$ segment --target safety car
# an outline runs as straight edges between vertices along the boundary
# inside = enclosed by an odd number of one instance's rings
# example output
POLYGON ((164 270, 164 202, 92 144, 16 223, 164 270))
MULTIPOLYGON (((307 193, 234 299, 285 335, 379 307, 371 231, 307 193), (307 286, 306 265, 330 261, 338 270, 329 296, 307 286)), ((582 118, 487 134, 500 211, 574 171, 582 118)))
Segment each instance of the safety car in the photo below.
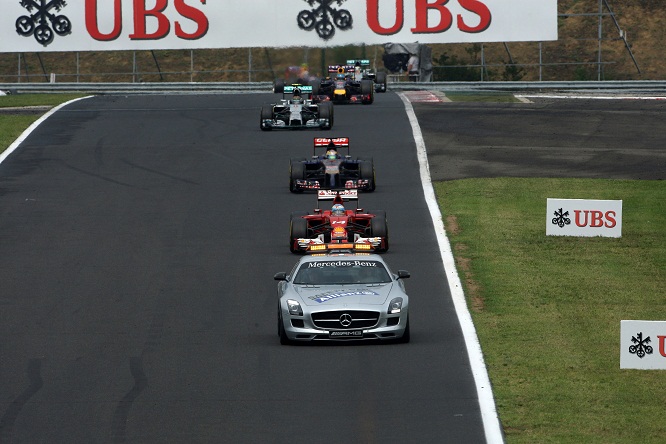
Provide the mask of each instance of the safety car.
POLYGON ((409 278, 411 273, 403 269, 394 274, 380 255, 332 250, 323 254, 303 256, 290 272, 279 272, 273 276, 278 282, 277 289, 278 297, 277 332, 282 345, 298 342, 329 341, 357 341, 372 340, 402 342, 410 342, 409 299, 405 289, 404 279, 409 278))
POLYGON ((348 137, 337 137, 335 138, 314 138, 313 156, 309 159, 300 158, 290 159, 290 181, 289 185, 290 191, 297 193, 307 190, 332 189, 357 189, 370 192, 375 191, 375 174, 373 158, 351 158, 348 137))
POLYGON ((333 104, 329 102, 321 103, 315 103, 312 99, 312 87, 307 85, 291 85, 283 87, 283 98, 277 103, 262 106, 260 116, 260 130, 269 131, 275 129, 321 129, 328 130, 332 128, 334 120, 333 104))

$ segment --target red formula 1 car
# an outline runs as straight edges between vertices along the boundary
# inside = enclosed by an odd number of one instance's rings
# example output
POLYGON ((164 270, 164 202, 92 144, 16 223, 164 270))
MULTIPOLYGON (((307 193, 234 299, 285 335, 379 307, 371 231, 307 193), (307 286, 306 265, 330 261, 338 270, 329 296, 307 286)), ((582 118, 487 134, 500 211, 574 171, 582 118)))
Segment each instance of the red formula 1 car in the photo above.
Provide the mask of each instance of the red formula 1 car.
POLYGON ((302 212, 295 212, 291 214, 290 227, 290 248, 293 253, 312 251, 316 251, 318 246, 340 244, 350 245, 355 249, 362 249, 362 245, 367 246, 366 250, 373 250, 377 252, 388 252, 389 244, 388 229, 385 211, 364 212, 363 208, 345 209, 343 203, 350 200, 358 201, 358 190, 353 189, 344 191, 324 190, 318 191, 318 205, 313 214, 302 212), (318 207, 321 200, 334 200, 331 210, 323 210, 318 207))

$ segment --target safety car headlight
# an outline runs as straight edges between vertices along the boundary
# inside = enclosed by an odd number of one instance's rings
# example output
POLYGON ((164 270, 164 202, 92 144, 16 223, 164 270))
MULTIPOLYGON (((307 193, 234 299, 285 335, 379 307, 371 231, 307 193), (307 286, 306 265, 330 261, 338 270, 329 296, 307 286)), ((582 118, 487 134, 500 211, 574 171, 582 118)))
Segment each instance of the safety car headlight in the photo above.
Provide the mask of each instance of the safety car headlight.
POLYGON ((388 311, 389 314, 395 314, 400 313, 402 308, 403 300, 400 296, 396 298, 392 299, 389 304, 388 311))
POLYGON ((288 310, 291 315, 298 316, 302 316, 303 312, 299 302, 295 300, 289 299, 287 302, 288 310))

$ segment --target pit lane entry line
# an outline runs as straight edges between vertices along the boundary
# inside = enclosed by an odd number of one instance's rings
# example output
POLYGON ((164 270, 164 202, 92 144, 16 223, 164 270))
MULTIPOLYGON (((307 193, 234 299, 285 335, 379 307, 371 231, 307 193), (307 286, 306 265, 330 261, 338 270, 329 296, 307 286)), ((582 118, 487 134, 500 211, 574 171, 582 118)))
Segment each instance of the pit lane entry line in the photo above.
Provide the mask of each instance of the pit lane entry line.
POLYGON ((488 444, 497 444, 504 443, 503 434, 496 408, 489 377, 481 349, 480 343, 466 302, 459 276, 456 269, 450 243, 446 234, 441 213, 437 201, 431 179, 425 143, 419 124, 412 105, 408 97, 403 93, 398 93, 405 106, 409 121, 411 125, 416 146, 422 184, 426 202, 434 225, 440 252, 456 313, 460 323, 464 338, 477 391, 486 440, 488 444))

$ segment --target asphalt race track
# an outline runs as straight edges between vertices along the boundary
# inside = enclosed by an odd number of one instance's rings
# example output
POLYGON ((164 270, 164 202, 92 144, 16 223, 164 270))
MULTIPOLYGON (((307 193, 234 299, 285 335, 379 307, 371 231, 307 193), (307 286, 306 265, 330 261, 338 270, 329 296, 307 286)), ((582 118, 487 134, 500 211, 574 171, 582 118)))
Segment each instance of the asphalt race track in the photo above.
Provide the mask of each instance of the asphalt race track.
MULTIPOLYGON (((476 392, 422 191, 414 142, 401 99, 391 93, 379 95, 373 106, 337 106, 333 132, 261 132, 258 128, 259 107, 275 98, 271 95, 102 96, 77 102, 49 117, 0 167, 0 443, 210 443, 363 442, 476 443, 485 441, 476 392), (288 158, 310 156, 313 136, 350 136, 353 155, 374 156, 378 181, 377 192, 360 196, 363 208, 387 210, 392 250, 385 256, 394 269, 409 269, 412 343, 280 347, 276 333, 275 271, 288 271, 297 259, 288 252, 289 212, 314 208, 314 195, 288 193, 288 158)), ((534 104, 443 103, 414 105, 427 145, 433 179, 497 176, 664 179, 666 172, 664 101, 603 101, 534 99, 534 104)))
POLYGON ((333 132, 261 132, 258 128, 259 108, 276 97, 271 94, 242 95, 104 96, 78 101, 49 117, 0 167, 0 443, 155 443, 420 442, 485 442, 476 392, 458 322, 453 309, 420 182, 414 142, 402 101, 394 94, 381 94, 373 106, 339 106, 333 132), (314 195, 291 195, 288 190, 288 158, 309 156, 315 135, 350 136, 353 154, 375 157, 377 192, 360 197, 363 208, 387 210, 392 250, 385 256, 394 269, 408 269, 412 343, 378 345, 280 346, 276 332, 275 271, 288 271, 297 260, 288 250, 289 212, 314 208, 314 195))

